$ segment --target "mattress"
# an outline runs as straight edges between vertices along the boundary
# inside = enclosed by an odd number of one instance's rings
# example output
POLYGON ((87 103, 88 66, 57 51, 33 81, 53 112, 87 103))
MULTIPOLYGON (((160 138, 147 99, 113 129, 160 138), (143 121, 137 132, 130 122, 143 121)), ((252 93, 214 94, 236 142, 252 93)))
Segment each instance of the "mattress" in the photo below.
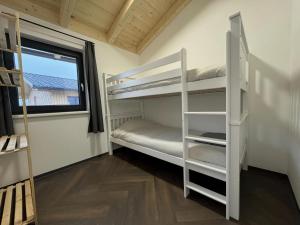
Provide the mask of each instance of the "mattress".
MULTIPOLYGON (((212 78, 225 76, 226 74, 225 66, 210 66, 212 67, 207 67, 203 69, 196 69, 188 70, 187 73, 187 80, 188 82, 192 82, 212 78)), ((109 92, 110 95, 133 91, 151 88, 164 86, 179 83, 181 78, 177 77, 172 79, 164 80, 150 83, 134 86, 126 88, 113 90, 114 91, 109 92)))
MULTIPOLYGON (((120 139, 130 143, 136 144, 145 147, 149 148, 171 155, 183 158, 182 133, 181 129, 164 126, 160 124, 145 120, 132 120, 126 122, 120 127, 112 132, 112 137, 120 139)), ((189 146, 189 158, 210 163, 225 167, 226 162, 225 147, 217 146, 206 144, 194 142, 190 142, 188 148, 189 146)), ((192 134, 197 135, 201 135, 201 132, 192 131, 192 134)))

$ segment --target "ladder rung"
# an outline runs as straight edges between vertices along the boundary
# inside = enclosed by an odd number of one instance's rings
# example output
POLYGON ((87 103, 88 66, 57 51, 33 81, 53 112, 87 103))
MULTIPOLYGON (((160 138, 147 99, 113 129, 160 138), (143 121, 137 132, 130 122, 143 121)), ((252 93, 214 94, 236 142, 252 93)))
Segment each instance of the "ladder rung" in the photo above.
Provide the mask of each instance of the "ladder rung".
POLYGON ((212 112, 186 112, 183 114, 188 115, 226 115, 226 112, 217 112, 219 111, 214 112, 210 111, 212 112))
POLYGON ((226 205, 226 196, 223 195, 208 189, 194 183, 190 182, 189 181, 186 185, 186 187, 203 195, 221 203, 225 205, 226 205))
POLYGON ((226 146, 226 140, 218 139, 203 137, 191 135, 184 137, 189 140, 191 140, 203 142, 209 143, 222 145, 226 146))
POLYGON ((208 163, 196 160, 190 159, 189 159, 185 161, 186 163, 201 167, 206 169, 214 171, 219 173, 226 174, 226 168, 210 163, 208 163))

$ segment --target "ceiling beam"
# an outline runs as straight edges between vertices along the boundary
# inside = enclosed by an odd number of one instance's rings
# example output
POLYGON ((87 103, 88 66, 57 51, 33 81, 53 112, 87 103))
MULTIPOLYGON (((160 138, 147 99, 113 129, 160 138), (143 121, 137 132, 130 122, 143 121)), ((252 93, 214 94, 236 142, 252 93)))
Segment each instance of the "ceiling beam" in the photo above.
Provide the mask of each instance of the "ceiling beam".
POLYGON ((119 13, 116 17, 109 30, 107 33, 107 41, 110 43, 114 43, 116 39, 122 30, 127 21, 131 18, 133 14, 133 10, 135 6, 140 0, 127 0, 123 6, 119 13))
POLYGON ((71 16, 76 6, 77 2, 77 0, 63 0, 61 1, 60 14, 59 21, 61 26, 66 27, 68 27, 69 24, 71 19, 71 16))
POLYGON ((137 53, 139 54, 156 38, 166 27, 179 13, 187 4, 191 2, 191 0, 176 0, 174 4, 168 10, 154 27, 150 30, 142 41, 138 44, 137 49, 137 53))

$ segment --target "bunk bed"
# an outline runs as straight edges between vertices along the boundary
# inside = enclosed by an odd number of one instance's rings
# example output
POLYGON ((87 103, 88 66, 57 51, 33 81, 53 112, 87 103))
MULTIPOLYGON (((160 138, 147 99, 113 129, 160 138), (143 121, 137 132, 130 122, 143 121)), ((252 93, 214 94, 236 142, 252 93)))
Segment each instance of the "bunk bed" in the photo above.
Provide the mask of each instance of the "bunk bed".
POLYGON ((199 70, 186 70, 186 50, 182 49, 176 53, 155 61, 122 73, 115 75, 104 74, 105 95, 109 148, 109 154, 113 153, 112 143, 114 143, 172 163, 183 167, 184 175, 184 197, 188 196, 190 189, 226 205, 226 218, 239 219, 240 171, 242 167, 247 168, 248 110, 248 56, 249 52, 240 12, 230 17, 231 28, 226 35, 226 44, 227 50, 225 66, 215 66, 199 70), (164 126, 144 119, 143 100, 140 101, 140 108, 137 112, 129 113, 110 113, 111 103, 115 100, 135 99, 139 100, 148 97, 172 95, 181 95, 182 111, 182 128, 178 129, 164 126), (190 94, 222 91, 226 93, 226 110, 213 112, 209 111, 193 112, 188 111, 188 99, 190 94), (226 123, 226 133, 223 137, 218 134, 204 133, 192 131, 189 127, 188 120, 192 116, 223 116, 226 123), (226 182, 226 194, 224 195, 205 188, 190 181, 189 176, 190 170, 207 175, 226 182), (163 71, 153 75, 148 75, 149 71, 159 71, 163 71), (164 71, 166 67, 171 69, 164 71), (136 76, 140 74, 145 76, 136 76))

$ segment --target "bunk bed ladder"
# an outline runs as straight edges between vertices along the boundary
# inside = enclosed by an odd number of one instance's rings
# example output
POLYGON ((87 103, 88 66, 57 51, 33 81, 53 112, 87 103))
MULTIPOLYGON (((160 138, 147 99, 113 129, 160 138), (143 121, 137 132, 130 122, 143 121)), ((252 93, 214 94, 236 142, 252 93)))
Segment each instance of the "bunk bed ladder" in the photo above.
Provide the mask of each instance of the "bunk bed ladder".
MULTIPOLYGON (((181 77, 182 91, 181 95, 182 99, 182 130, 183 152, 184 166, 183 164, 184 176, 184 196, 185 198, 189 195, 190 189, 223 204, 226 206, 226 218, 229 219, 229 191, 228 172, 229 174, 228 165, 228 149, 229 149, 227 140, 229 140, 228 134, 229 124, 228 120, 229 116, 229 111, 221 112, 188 112, 188 97, 186 73, 186 53, 185 49, 181 49, 181 61, 182 75, 181 77), (226 140, 217 139, 191 135, 189 133, 189 116, 193 115, 202 116, 200 115, 222 116, 226 116, 226 140), (189 157, 189 152, 188 143, 191 141, 200 141, 205 143, 209 143, 221 145, 226 147, 226 168, 216 165, 191 159, 189 157), (190 181, 189 172, 190 170, 201 173, 205 172, 205 174, 220 180, 226 182, 226 195, 223 195, 203 187, 197 184, 190 181)), ((228 108, 228 97, 226 97, 226 108, 228 108)), ((228 93, 225 94, 228 96, 228 93)))

